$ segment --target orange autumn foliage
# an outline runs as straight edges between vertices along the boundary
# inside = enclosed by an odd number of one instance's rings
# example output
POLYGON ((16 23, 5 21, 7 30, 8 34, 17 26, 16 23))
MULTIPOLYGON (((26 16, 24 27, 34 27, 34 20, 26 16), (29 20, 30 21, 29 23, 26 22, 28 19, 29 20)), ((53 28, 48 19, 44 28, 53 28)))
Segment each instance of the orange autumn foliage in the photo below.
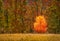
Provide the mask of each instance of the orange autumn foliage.
POLYGON ((43 33, 47 31, 47 23, 44 17, 45 16, 40 16, 36 17, 36 22, 34 24, 34 29, 36 32, 40 32, 43 33))

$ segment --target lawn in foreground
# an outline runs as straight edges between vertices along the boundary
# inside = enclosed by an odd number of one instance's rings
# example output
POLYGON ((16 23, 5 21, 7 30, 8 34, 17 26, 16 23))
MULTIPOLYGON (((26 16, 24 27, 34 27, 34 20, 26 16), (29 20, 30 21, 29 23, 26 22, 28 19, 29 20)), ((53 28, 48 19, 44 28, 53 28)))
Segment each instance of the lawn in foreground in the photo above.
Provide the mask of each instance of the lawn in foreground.
POLYGON ((60 41, 60 34, 0 34, 0 41, 60 41))

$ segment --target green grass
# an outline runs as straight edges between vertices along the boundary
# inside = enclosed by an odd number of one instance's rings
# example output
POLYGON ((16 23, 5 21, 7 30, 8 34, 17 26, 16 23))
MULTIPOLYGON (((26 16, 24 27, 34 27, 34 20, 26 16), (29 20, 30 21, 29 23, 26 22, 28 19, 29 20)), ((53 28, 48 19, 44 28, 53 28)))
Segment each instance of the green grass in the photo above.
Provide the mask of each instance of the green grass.
POLYGON ((60 34, 0 34, 0 41, 60 41, 60 34))

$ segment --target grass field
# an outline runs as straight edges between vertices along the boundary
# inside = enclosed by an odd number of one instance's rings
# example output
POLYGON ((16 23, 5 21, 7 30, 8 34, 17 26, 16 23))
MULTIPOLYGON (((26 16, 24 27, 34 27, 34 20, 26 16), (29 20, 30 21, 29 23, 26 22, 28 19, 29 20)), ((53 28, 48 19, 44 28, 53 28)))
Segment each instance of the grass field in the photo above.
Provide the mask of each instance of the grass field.
POLYGON ((60 41, 60 34, 0 34, 0 41, 60 41))

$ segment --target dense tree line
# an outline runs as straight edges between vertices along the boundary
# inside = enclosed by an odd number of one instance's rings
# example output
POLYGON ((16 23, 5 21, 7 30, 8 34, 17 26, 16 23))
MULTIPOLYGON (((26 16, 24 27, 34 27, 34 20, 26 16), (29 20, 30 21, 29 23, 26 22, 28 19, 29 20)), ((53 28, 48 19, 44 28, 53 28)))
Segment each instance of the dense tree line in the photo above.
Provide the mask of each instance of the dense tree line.
POLYGON ((35 21, 35 18, 40 15, 44 15, 47 21, 48 26, 46 27, 48 28, 47 32, 50 33, 60 33, 60 0, 0 0, 0 33, 34 33, 33 27, 35 27, 33 25, 35 21))

